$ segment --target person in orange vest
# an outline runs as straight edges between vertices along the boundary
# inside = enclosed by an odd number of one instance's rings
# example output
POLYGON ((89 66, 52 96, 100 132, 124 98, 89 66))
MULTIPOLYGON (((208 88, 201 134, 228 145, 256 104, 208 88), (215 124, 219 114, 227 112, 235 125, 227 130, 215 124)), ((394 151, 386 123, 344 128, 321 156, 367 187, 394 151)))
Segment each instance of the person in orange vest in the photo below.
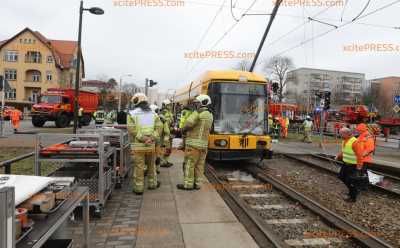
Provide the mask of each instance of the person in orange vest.
POLYGON ((279 122, 281 126, 282 130, 281 135, 282 138, 286 138, 285 133, 286 135, 287 130, 286 129, 286 122, 284 117, 279 117, 279 122))
POLYGON ((11 121, 14 131, 14 133, 18 131, 20 124, 21 112, 17 109, 15 109, 11 111, 10 116, 11 121))
POLYGON ((357 197, 360 192, 368 185, 368 181, 367 172, 363 164, 363 146, 361 142, 354 136, 349 128, 342 128, 339 132, 343 139, 341 152, 337 155, 335 159, 338 160, 343 161, 343 164, 341 168, 338 176, 341 181, 347 186, 348 190, 348 196, 344 200, 348 202, 356 202, 357 197))
POLYGON ((370 133, 370 132, 367 125, 363 123, 357 125, 356 130, 356 131, 359 135, 357 142, 358 142, 362 145, 362 149, 363 163, 372 163, 373 159, 373 154, 375 150, 375 142, 374 135, 370 133))

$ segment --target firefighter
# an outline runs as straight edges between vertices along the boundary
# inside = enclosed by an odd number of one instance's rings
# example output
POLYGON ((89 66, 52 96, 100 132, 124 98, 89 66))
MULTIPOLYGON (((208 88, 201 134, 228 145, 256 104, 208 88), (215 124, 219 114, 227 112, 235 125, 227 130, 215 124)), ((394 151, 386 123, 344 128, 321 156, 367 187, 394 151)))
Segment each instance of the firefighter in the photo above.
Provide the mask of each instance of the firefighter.
POLYGON ((161 148, 162 144, 162 140, 164 131, 164 124, 161 120, 159 112, 159 108, 157 105, 153 104, 149 106, 153 112, 157 114, 157 117, 158 119, 156 123, 156 128, 158 135, 158 136, 155 141, 155 153, 156 159, 155 161, 157 174, 161 173, 160 172, 160 162, 162 154, 162 150, 161 148))
POLYGON ((101 128, 101 126, 104 122, 104 111, 101 109, 98 110, 93 113, 94 120, 95 118, 95 123, 96 127, 100 126, 101 128))
POLYGON ((272 115, 270 113, 268 116, 268 123, 269 133, 272 134, 273 126, 274 122, 273 121, 272 115))
POLYGON ((22 113, 17 109, 13 109, 12 111, 11 109, 10 118, 14 131, 15 134, 18 130, 20 126, 20 121, 22 113))
MULTIPOLYGON (((191 103, 184 107, 184 108, 181 113, 181 117, 180 118, 178 128, 179 126, 179 131, 181 134, 181 131, 183 128, 186 122, 186 121, 190 115, 194 112, 192 104, 191 103)), ((185 171, 185 167, 187 159, 186 155, 184 158, 183 165, 182 164, 183 171, 185 171)), ((185 135, 182 135, 183 143, 183 150, 185 147, 185 135)))
POLYGON ((133 192, 139 195, 143 194, 144 188, 144 170, 145 164, 147 164, 148 172, 148 189, 152 190, 157 188, 161 185, 159 181, 158 183, 155 162, 155 143, 159 135, 157 131, 157 127, 159 124, 159 120, 154 112, 149 108, 147 96, 142 93, 137 93, 132 97, 131 101, 134 107, 127 116, 127 127, 129 135, 134 164, 133 179, 133 192))
POLYGON ((337 155, 335 159, 343 161, 344 164, 342 166, 338 176, 341 181, 346 185, 349 191, 347 196, 344 199, 345 201, 350 202, 356 202, 357 197, 361 190, 365 188, 368 183, 368 179, 366 170, 363 166, 362 144, 356 140, 358 139, 352 135, 352 131, 348 128, 342 128, 339 132, 343 139, 341 152, 337 155))
POLYGON ((78 127, 80 128, 82 127, 83 117, 84 110, 83 107, 79 106, 78 111, 78 127))
POLYGON ((362 153, 363 159, 363 163, 372 163, 373 159, 373 154, 375 150, 375 142, 374 135, 370 133, 370 132, 367 125, 363 123, 357 125, 356 130, 358 132, 359 136, 357 140, 362 146, 362 150, 363 154, 362 153))
POLYGON ((167 99, 162 102, 161 116, 164 121, 164 124, 168 126, 168 131, 164 130, 165 131, 163 139, 163 147, 164 149, 163 154, 161 158, 161 167, 171 167, 173 164, 168 161, 169 157, 171 153, 171 145, 172 147, 171 141, 172 143, 171 136, 171 128, 173 124, 174 121, 172 111, 172 102, 167 99))
POLYGON ((274 139, 279 140, 281 133, 280 135, 281 131, 281 124, 278 117, 275 117, 273 121, 273 133, 274 139))
POLYGON ((307 116, 305 122, 304 120, 302 127, 303 125, 304 133, 303 142, 312 143, 311 136, 312 129, 313 125, 313 123, 310 116, 307 116))
POLYGON ((184 172, 184 183, 176 185, 178 189, 187 190, 200 189, 202 184, 202 180, 204 172, 204 164, 207 156, 208 138, 213 121, 213 115, 208 109, 208 107, 211 103, 211 98, 207 95, 200 95, 196 97, 196 102, 195 102, 197 111, 193 112, 186 121, 182 131, 186 135, 185 156, 187 159, 184 172))

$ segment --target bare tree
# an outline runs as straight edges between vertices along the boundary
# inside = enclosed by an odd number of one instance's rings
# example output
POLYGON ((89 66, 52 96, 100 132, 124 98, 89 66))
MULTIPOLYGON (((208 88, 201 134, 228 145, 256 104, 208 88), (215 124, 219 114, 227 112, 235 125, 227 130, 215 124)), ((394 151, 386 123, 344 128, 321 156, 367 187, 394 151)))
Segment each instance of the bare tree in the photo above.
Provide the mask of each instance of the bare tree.
POLYGON ((282 56, 275 56, 271 58, 265 63, 264 70, 267 73, 272 73, 272 77, 279 83, 278 96, 280 102, 281 102, 284 96, 283 95, 283 89, 285 88, 286 84, 286 76, 287 72, 293 68, 294 68, 294 64, 291 58, 282 56))
POLYGON ((249 71, 251 66, 251 61, 247 60, 242 60, 238 62, 233 68, 234 70, 249 71))

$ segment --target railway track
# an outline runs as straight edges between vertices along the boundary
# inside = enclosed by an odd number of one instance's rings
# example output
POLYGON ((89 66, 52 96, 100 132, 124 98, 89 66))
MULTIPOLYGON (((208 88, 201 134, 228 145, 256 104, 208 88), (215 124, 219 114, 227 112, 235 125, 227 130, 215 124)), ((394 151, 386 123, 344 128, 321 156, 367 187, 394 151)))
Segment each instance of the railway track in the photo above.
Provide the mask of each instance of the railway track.
MULTIPOLYGON (((285 154, 284 156, 296 161, 298 161, 306 165, 323 170, 329 173, 333 174, 337 174, 339 171, 342 163, 335 160, 333 157, 321 154, 318 155, 314 154, 295 154, 297 155, 289 154, 285 154)), ((398 197, 400 197, 400 178, 391 174, 395 173, 397 176, 398 170, 391 168, 386 170, 386 166, 381 165, 377 164, 373 164, 368 168, 376 174, 384 176, 384 183, 379 185, 369 184, 372 189, 398 197)))
POLYGON ((263 170, 255 166, 246 167, 246 170, 239 173, 249 173, 255 179, 242 181, 233 175, 238 173, 231 168, 212 167, 208 165, 205 173, 211 184, 220 185, 224 187, 217 187, 218 191, 239 219, 249 231, 260 247, 377 247, 394 247, 363 228, 349 221, 277 179, 270 176, 263 170))

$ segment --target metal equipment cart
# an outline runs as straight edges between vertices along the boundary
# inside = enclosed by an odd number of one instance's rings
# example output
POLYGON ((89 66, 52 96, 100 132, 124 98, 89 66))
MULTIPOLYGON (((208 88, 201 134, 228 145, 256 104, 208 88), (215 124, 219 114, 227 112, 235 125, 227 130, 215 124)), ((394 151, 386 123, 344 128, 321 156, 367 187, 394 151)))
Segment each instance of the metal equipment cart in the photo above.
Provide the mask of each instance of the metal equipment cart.
POLYGON ((93 214, 98 217, 101 217, 102 210, 108 198, 110 197, 115 186, 116 166, 116 149, 104 143, 104 134, 47 134, 43 133, 36 136, 35 159, 35 174, 40 176, 41 166, 41 162, 56 162, 63 163, 63 166, 52 173, 49 176, 61 177, 66 176, 76 178, 78 185, 89 187, 90 199, 89 204, 94 210, 93 214), (97 146, 90 148, 74 148, 68 147, 68 143, 73 141, 81 141, 94 142, 97 146))
POLYGON ((120 187, 123 181, 127 176, 130 172, 132 168, 130 158, 130 145, 127 131, 110 127, 108 128, 84 129, 78 130, 78 133, 89 134, 103 134, 105 142, 109 142, 111 146, 117 150, 117 172, 116 183, 117 187, 120 187))
POLYGON ((71 197, 68 198, 59 209, 53 213, 48 215, 45 219, 39 220, 35 220, 32 231, 30 232, 17 243, 15 232, 15 209, 14 200, 15 193, 13 187, 4 187, 0 189, 0 247, 5 248, 34 248, 47 247, 64 247, 59 245, 61 243, 65 244, 66 242, 70 244, 72 240, 51 240, 50 238, 52 235, 67 219, 78 205, 83 205, 83 237, 82 244, 84 248, 89 248, 89 189, 86 187, 74 187, 71 193, 71 197))

